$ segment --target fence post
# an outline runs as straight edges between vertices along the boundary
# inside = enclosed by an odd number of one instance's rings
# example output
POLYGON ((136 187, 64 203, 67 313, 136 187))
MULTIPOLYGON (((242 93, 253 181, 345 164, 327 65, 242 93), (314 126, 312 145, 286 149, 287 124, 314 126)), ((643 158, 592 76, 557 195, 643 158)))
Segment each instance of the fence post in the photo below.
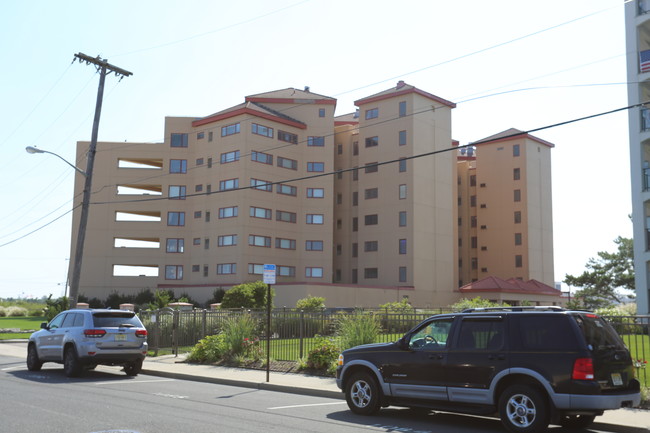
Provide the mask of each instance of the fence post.
POLYGON ((160 325, 159 323, 161 319, 160 314, 160 310, 156 310, 152 313, 155 315, 156 319, 154 323, 154 343, 155 347, 154 356, 157 357, 160 343, 160 325))
POLYGON ((202 311, 202 338, 205 338, 207 335, 207 311, 208 310, 204 309, 202 311))
POLYGON ((179 310, 173 310, 172 315, 173 313, 172 320, 172 351, 175 355, 177 358, 178 354, 178 330, 179 314, 179 310))
POLYGON ((299 333, 299 358, 303 358, 304 350, 304 310, 300 311, 299 333))

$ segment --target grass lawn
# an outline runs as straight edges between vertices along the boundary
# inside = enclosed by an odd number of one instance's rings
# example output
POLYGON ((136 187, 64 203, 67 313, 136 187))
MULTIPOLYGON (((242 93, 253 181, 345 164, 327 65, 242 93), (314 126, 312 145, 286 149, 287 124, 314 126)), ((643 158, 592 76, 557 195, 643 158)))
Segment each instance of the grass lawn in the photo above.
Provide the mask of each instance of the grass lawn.
POLYGON ((40 324, 46 321, 45 317, 32 316, 30 317, 0 317, 0 329, 11 329, 13 328, 23 330, 36 330, 40 329, 40 324))

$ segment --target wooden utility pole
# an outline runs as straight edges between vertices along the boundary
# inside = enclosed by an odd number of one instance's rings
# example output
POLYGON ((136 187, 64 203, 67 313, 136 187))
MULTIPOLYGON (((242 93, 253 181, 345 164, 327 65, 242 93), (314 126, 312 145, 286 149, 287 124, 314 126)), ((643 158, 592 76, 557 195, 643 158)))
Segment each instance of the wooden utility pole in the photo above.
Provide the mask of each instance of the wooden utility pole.
POLYGON ((85 169, 85 178, 80 219, 72 274, 71 279, 69 297, 70 307, 75 309, 78 299, 80 278, 86 229, 87 225, 89 206, 91 191, 93 169, 97 143, 99 122, 101 111, 105 79, 106 75, 112 72, 117 76, 121 78, 131 76, 131 72, 125 70, 110 64, 106 60, 99 57, 94 58, 78 52, 75 56, 75 60, 95 65, 100 74, 100 78, 90 145, 87 156, 87 163, 85 169))

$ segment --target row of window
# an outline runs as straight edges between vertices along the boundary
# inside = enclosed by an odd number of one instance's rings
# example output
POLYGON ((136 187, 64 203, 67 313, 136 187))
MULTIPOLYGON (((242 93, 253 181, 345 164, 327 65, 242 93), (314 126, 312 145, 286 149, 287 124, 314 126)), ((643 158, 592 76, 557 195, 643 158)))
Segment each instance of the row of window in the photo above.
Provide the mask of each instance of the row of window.
MULTIPOLYGON (((181 211, 169 211, 167 218, 167 226, 185 226, 185 212, 181 211)), ((272 209, 256 207, 251 206, 249 214, 250 217, 266 219, 272 219, 272 209)), ((276 210, 276 220, 279 221, 295 223, 297 220, 297 213, 280 210, 276 210)), ((219 209, 219 219, 239 217, 238 206, 232 206, 230 207, 224 207, 219 209)), ((324 224, 324 214, 305 214, 305 220, 306 224, 324 224)), ((203 211, 194 211, 194 218, 201 218, 203 215, 203 211)), ((206 222, 210 222, 210 212, 206 210, 205 215, 206 222)))
MULTIPOLYGON (((183 280, 184 269, 183 265, 165 265, 165 280, 183 280)), ((222 263, 217 265, 216 270, 216 275, 229 275, 237 273, 237 263, 222 263)), ((295 266, 276 265, 276 276, 295 277, 296 273, 295 266)), ((305 267, 305 278, 323 278, 323 267, 305 267)), ((263 275, 264 271, 264 264, 248 263, 248 274, 257 275, 263 275)), ((192 265, 192 272, 200 272, 201 265, 192 265)), ((203 269, 204 276, 208 277, 208 266, 204 266, 203 269)))
MULTIPOLYGON (((521 246, 522 244, 522 233, 514 233, 514 245, 517 246, 521 246)), ((470 239, 470 248, 474 249, 478 248, 478 237, 474 236, 473 235, 470 239)), ((458 238, 458 246, 462 248, 462 238, 458 238)), ((486 251, 488 247, 482 246, 481 249, 482 251, 486 251)), ((481 226, 481 228, 486 228, 486 226, 481 226)))
MULTIPOLYGON (((522 268, 523 266, 523 256, 521 255, 515 255, 514 257, 515 267, 518 268, 522 268)), ((478 270, 479 266, 478 262, 478 258, 472 256, 471 261, 471 270, 478 270)), ((459 268, 462 268, 463 264, 462 258, 459 258, 458 263, 459 268)), ((481 272, 488 272, 488 268, 484 267, 482 269, 481 267, 481 272)))
MULTIPOLYGON (((370 108, 372 109, 367 109, 365 112, 365 118, 366 120, 378 118, 379 116, 379 109, 377 108, 370 108)), ((399 117, 404 117, 407 115, 406 111, 407 109, 406 105, 406 101, 400 101, 398 107, 399 117)))
MULTIPOLYGON (((272 242, 272 237, 252 234, 248 236, 248 245, 251 246, 271 248, 272 242)), ((184 253, 184 238, 168 238, 166 241, 166 253, 184 253)), ((234 246, 238 245, 238 234, 218 235, 218 247, 234 246)), ((296 239, 275 238, 275 248, 280 249, 296 250, 296 239)), ((320 240, 305 240, 305 251, 324 251, 324 241, 320 240)), ((209 250, 210 242, 210 238, 204 238, 204 248, 209 250)), ((400 240, 400 254, 407 254, 406 253, 406 240, 404 240, 404 252, 402 253, 402 240, 400 240)), ((193 245, 201 245, 201 238, 193 238, 193 245)))

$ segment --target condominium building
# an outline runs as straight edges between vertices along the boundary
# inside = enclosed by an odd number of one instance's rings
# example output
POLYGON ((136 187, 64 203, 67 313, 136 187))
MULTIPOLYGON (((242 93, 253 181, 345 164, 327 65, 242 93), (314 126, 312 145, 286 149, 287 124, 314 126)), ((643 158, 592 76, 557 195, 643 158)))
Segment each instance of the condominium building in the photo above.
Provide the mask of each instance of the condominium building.
MULTIPOLYGON (((463 295, 458 289, 463 267, 458 266, 459 213, 466 212, 457 205, 459 164, 451 135, 451 112, 453 103, 400 81, 395 87, 356 101, 357 113, 335 117, 336 100, 310 91, 290 88, 246 97, 243 103, 205 117, 166 117, 164 143, 99 142, 93 175, 94 181, 79 293, 103 299, 113 291, 130 295, 142 290, 173 289, 177 296, 186 293, 198 301, 206 301, 215 290, 262 278, 263 264, 276 264, 277 276, 275 306, 291 306, 308 295, 325 297, 328 306, 374 306, 406 297, 416 306, 447 306, 463 295)), ((501 265, 502 253, 491 259, 487 253, 501 248, 496 239, 484 240, 490 249, 478 258, 480 265, 499 272, 498 276, 529 278, 548 271, 537 259, 547 259, 547 243, 542 249, 535 234, 523 230, 522 269, 516 273, 516 253, 508 263, 501 265)), ((506 153, 484 144, 486 158, 493 158, 478 177, 490 185, 505 185, 506 180, 488 173, 490 165, 506 153)), ((518 138, 523 162, 541 141, 528 136, 518 138)), ((499 204, 495 202, 493 213, 484 217, 495 237, 507 231, 497 223, 499 204)), ((524 200, 551 200, 530 191, 526 180, 519 196, 524 200)), ((522 222, 549 217, 546 213, 535 214, 522 208, 522 222)), ((533 169, 525 165, 520 167, 522 179, 533 178, 533 169)), ((88 142, 77 143, 78 159, 82 159, 88 148, 88 142)), ((79 212, 75 211, 72 225, 77 228, 79 212)), ((79 194, 84 186, 78 181, 74 191, 79 194)), ((514 142, 506 137, 502 147, 514 142)), ((553 282, 545 273, 542 281, 553 282)), ((72 255, 77 242, 72 238, 72 255)))
MULTIPOLYGON (((648 314, 650 310, 650 104, 629 110, 629 129, 633 231, 635 280, 637 310, 639 314, 648 314)), ((628 96, 629 106, 650 101, 650 1, 636 0, 625 4, 628 96)))

